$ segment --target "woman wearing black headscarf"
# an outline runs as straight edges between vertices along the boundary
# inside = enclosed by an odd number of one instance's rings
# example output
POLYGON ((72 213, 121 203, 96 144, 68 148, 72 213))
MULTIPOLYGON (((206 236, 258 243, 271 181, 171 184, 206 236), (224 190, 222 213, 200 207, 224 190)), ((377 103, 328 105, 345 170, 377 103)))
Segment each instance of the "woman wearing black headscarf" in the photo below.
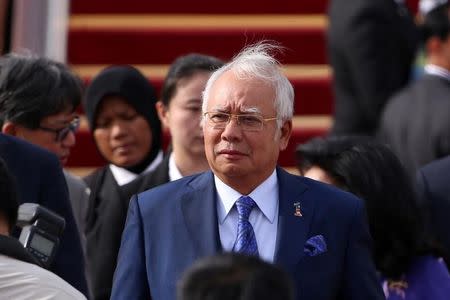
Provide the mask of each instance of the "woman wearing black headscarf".
POLYGON ((120 241, 125 221, 129 198, 123 191, 123 187, 145 173, 152 171, 162 161, 161 140, 161 125, 156 112, 155 104, 157 99, 154 89, 146 78, 136 69, 130 66, 113 66, 103 70, 92 82, 87 90, 84 105, 85 112, 98 150, 109 164, 101 168, 84 178, 91 190, 86 229, 87 249, 87 259, 94 299, 109 299, 120 241))

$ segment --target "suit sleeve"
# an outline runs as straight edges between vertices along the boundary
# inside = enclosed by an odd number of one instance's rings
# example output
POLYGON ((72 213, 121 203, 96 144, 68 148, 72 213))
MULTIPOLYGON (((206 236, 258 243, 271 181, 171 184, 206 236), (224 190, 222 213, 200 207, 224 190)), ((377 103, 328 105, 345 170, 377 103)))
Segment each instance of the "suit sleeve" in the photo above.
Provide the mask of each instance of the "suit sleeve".
POLYGON ((355 212, 350 230, 346 256, 345 260, 346 268, 343 287, 343 295, 342 299, 385 299, 376 271, 371 250, 372 242, 368 228, 364 205, 363 201, 359 200, 356 205, 355 212))
POLYGON ((122 237, 117 266, 114 275, 111 299, 151 299, 149 286, 147 280, 146 262, 145 257, 144 236, 142 219, 138 199, 138 195, 134 195, 131 199, 124 231, 122 237))
POLYGON ((446 174, 438 172, 435 174, 436 170, 430 169, 431 166, 418 170, 416 178, 418 195, 420 207, 420 211, 425 217, 425 224, 430 236, 433 238, 437 238, 438 242, 442 244, 444 250, 447 257, 450 258, 450 235, 448 234, 449 222, 448 214, 450 211, 450 201, 448 196, 450 190, 448 187, 446 174), (446 187, 437 192, 436 187, 446 187))
POLYGON ((65 220, 65 227, 56 256, 50 270, 62 278, 86 296, 88 296, 88 292, 87 283, 85 275, 84 258, 78 231, 73 214, 71 205, 69 201, 67 185, 61 168, 57 159, 49 155, 41 157, 43 165, 41 172, 41 186, 39 198, 40 204, 62 216, 65 220))

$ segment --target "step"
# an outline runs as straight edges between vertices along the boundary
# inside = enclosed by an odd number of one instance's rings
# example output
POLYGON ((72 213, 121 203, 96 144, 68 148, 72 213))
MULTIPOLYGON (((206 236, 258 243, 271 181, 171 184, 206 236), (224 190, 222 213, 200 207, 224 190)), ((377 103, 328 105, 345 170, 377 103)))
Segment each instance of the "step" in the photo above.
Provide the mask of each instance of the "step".
POLYGON ((98 18, 90 16, 71 16, 68 43, 68 61, 72 64, 104 64, 115 63, 122 64, 126 63, 135 64, 169 64, 175 57, 192 52, 196 52, 213 55, 226 60, 230 59, 246 45, 262 40, 274 40, 287 49, 280 58, 283 63, 298 64, 326 64, 325 37, 325 30, 328 22, 323 15, 310 16, 300 15, 290 15, 286 17, 279 15, 241 17, 232 15, 209 16, 189 15, 168 15, 164 16, 146 15, 140 16, 135 19, 128 16, 102 16, 98 18))
MULTIPOLYGON (((331 71, 328 65, 287 65, 284 70, 294 87, 296 97, 295 114, 304 115, 311 115, 332 114, 334 109, 334 98, 331 85, 331 71)), ((135 65, 152 83, 155 87, 159 95, 164 79, 168 69, 168 65, 135 65)), ((93 77, 101 71, 107 65, 73 65, 72 68, 85 82, 88 85, 93 77)), ((81 108, 78 112, 82 113, 81 108)))
POLYGON ((194 14, 136 14, 132 15, 126 14, 101 14, 95 15, 83 14, 70 15, 69 26, 70 30, 87 30, 100 29, 107 30, 134 29, 145 30, 174 29, 183 30, 206 29, 212 30, 237 28, 238 29, 262 29, 266 28, 291 29, 325 29, 328 25, 327 17, 323 14, 287 14, 251 15, 241 14, 237 15, 223 14, 210 14, 206 15, 194 14))
MULTIPOLYGON (((283 166, 295 166, 295 155, 294 155, 297 144, 302 143, 313 137, 323 135, 327 133, 331 125, 331 116, 296 116, 293 120, 293 131, 291 139, 287 149, 280 154, 279 164, 283 166)), ((85 117, 82 117, 81 128, 76 134, 76 146, 72 149, 67 166, 70 167, 88 167, 88 168, 101 166, 105 164, 105 162, 97 150, 92 136, 87 128, 85 117)), ((170 139, 170 135, 168 131, 164 129, 163 140, 163 145, 166 149, 170 139)))
MULTIPOLYGON (((234 14, 290 14, 294 13, 299 14, 309 14, 326 13, 329 0, 301 0, 297 1, 287 0, 282 1, 268 0, 248 1, 236 0, 218 1, 212 2, 208 0, 196 0, 188 1, 182 0, 160 1, 130 0, 125 1, 121 0, 77 0, 71 2, 71 14, 91 14, 114 13, 136 14, 147 13, 182 13, 215 14, 223 13, 234 14)), ((418 0, 405 0, 415 13, 417 11, 418 0)))
POLYGON ((226 13, 233 14, 270 14, 277 13, 281 14, 304 13, 325 13, 328 0, 302 0, 298 1, 286 0, 282 1, 266 0, 258 0, 257 2, 237 0, 217 1, 213 2, 206 0, 194 0, 188 2, 184 0, 160 1, 130 0, 125 1, 121 0, 98 0, 94 1, 84 0, 71 1, 71 13, 75 14, 84 13, 82 14, 120 13, 134 14, 147 13, 187 13, 210 14, 226 13))

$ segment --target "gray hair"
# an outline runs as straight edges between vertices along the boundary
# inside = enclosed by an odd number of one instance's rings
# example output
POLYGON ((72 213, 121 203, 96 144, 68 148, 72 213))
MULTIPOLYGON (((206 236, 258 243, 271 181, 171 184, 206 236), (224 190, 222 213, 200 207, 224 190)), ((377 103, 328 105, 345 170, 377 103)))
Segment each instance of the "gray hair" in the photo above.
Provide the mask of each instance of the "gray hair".
POLYGON ((293 114, 294 96, 294 91, 292 85, 282 71, 280 63, 273 57, 273 53, 282 51, 282 47, 272 44, 263 41, 249 46, 244 49, 228 63, 213 73, 209 79, 203 93, 203 99, 202 110, 205 114, 212 86, 221 75, 230 70, 240 79, 246 79, 255 78, 268 83, 274 87, 275 91, 274 107, 277 112, 277 124, 280 129, 284 121, 292 119, 293 114))

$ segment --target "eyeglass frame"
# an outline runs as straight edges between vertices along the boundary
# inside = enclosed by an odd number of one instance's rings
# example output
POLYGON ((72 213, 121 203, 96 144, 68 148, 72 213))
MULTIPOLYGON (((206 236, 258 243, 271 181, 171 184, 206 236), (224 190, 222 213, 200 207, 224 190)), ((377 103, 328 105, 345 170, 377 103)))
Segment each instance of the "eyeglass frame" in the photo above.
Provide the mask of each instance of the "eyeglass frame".
POLYGON ((55 142, 60 142, 64 140, 70 132, 75 133, 79 129, 80 125, 80 119, 79 117, 75 117, 68 125, 60 129, 56 129, 40 126, 36 128, 44 131, 49 132, 56 134, 55 135, 55 142))
POLYGON ((209 111, 211 112, 207 112, 203 113, 203 117, 207 118, 214 126, 212 127, 215 129, 225 129, 228 124, 230 123, 232 118, 236 119, 238 125, 241 126, 242 130, 247 131, 258 132, 263 130, 264 124, 268 122, 269 121, 273 121, 278 119, 277 117, 265 118, 261 115, 257 114, 234 114, 223 112, 219 112, 209 111), (240 117, 254 117, 261 121, 261 126, 258 128, 251 129, 243 127, 241 122, 240 117), (210 114, 217 114, 226 115, 228 118, 228 120, 222 124, 215 123, 212 119, 211 120, 210 114), (219 127, 222 126, 223 124, 223 127, 219 127))

